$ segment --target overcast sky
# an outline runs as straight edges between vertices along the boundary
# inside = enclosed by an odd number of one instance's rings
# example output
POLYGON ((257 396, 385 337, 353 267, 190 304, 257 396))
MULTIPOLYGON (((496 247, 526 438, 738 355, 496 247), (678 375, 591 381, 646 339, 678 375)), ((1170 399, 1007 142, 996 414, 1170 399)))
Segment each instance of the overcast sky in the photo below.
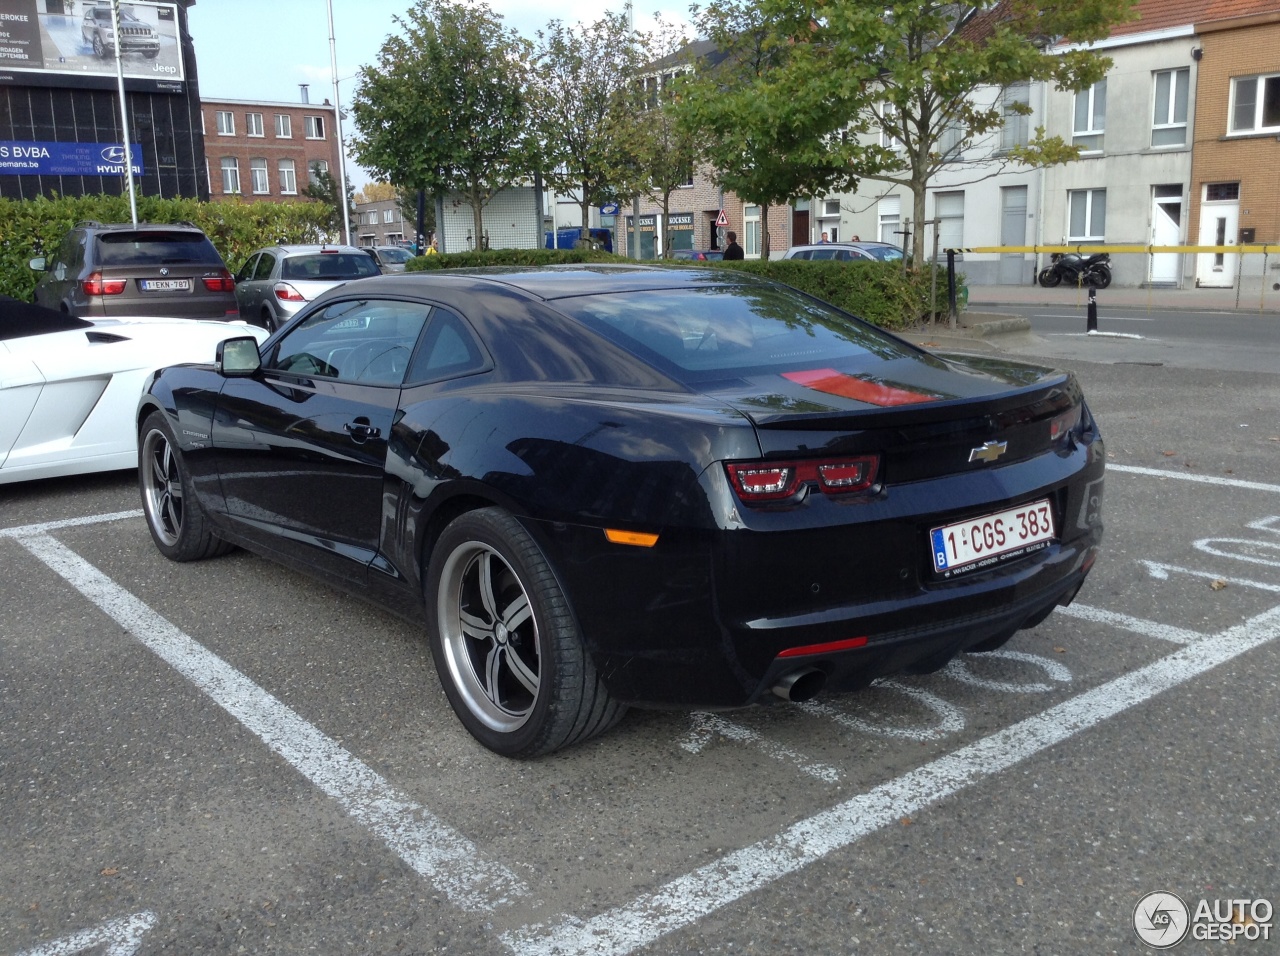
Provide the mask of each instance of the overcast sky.
MULTIPOLYGON (((199 85, 202 96, 286 102, 300 100, 300 83, 310 83, 310 101, 318 103, 332 96, 327 0, 198 0, 189 10, 189 26, 198 58, 199 85)), ((386 37, 397 30, 393 19, 413 6, 410 0, 332 0, 341 104, 347 105, 353 97, 359 67, 373 63, 386 37)), ((571 0, 491 0, 490 5, 508 25, 531 39, 552 19, 573 22, 598 19, 605 10, 623 11, 623 0, 600 3, 584 3, 571 0)), ((634 0, 636 24, 640 30, 652 25, 652 15, 659 11, 668 22, 688 21, 688 9, 685 0, 634 0)), ((369 176, 348 160, 348 175, 357 190, 368 182, 369 176)))

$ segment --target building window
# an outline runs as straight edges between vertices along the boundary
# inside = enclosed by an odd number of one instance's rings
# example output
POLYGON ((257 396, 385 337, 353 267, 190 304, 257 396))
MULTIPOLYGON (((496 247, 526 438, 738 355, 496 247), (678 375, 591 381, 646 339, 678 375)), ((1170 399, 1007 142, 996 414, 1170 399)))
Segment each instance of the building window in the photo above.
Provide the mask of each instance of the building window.
POLYGON ((304 134, 306 139, 325 139, 324 124, 324 117, 319 116, 308 115, 304 117, 304 134))
POLYGON ((235 124, 234 113, 230 111, 216 111, 215 115, 216 121, 217 134, 231 136, 235 135, 235 124))
POLYGON ((890 125, 900 129, 902 125, 901 120, 901 115, 896 106, 889 103, 882 104, 881 117, 880 146, 897 151, 904 149, 904 143, 893 135, 886 127, 890 125))
POLYGON ((939 256, 945 262, 945 249, 963 249, 964 201, 964 191, 937 192, 934 197, 939 256))
POLYGON ((221 160, 222 190, 224 194, 237 194, 241 192, 239 175, 238 160, 233 157, 223 157, 221 160))
POLYGON ((1068 241, 1103 241, 1105 236, 1106 189, 1069 191, 1069 232, 1068 241))
POLYGON ((1106 103, 1106 79, 1104 78, 1088 89, 1075 94, 1073 138, 1073 144, 1080 147, 1084 152, 1098 152, 1103 150, 1104 142, 1106 103))
POLYGON ((250 159, 251 185, 252 192, 259 195, 269 193, 269 187, 267 167, 267 160, 263 158, 250 159))
POLYGON ((393 220, 393 209, 388 208, 383 211, 383 224, 390 224, 393 220))
POLYGON ((1152 147, 1179 146, 1185 145, 1188 109, 1189 68, 1175 69, 1154 73, 1154 106, 1152 136, 1152 147))
POLYGON ((293 195, 297 194, 295 161, 291 159, 281 159, 278 163, 279 180, 281 193, 287 195, 293 195))
POLYGON ((275 114, 275 134, 276 138, 292 139, 291 124, 291 116, 287 114, 275 114))
POLYGON ((946 162, 958 161, 962 158, 964 139, 964 128, 958 123, 953 121, 948 123, 942 130, 937 143, 939 155, 946 162))
POLYGON ((246 114, 246 135, 250 137, 264 137, 263 113, 258 113, 250 112, 246 114))
POLYGON ((1240 194, 1240 182, 1228 182, 1224 183, 1210 183, 1205 185, 1204 202, 1238 201, 1240 194))
POLYGON ((310 177, 314 180, 318 179, 321 174, 327 174, 329 170, 328 164, 326 160, 317 159, 309 161, 308 165, 310 177))
POLYGON ((749 205, 744 207, 744 255, 749 258, 759 258, 761 254, 762 241, 761 232, 761 207, 757 205, 749 205))
POLYGON ((901 196, 890 196, 881 199, 878 205, 878 236, 880 241, 901 247, 903 237, 898 234, 899 230, 901 209, 901 196))
POLYGON ((1012 84, 1004 90, 1001 101, 1003 118, 1001 137, 1001 149, 1006 151, 1027 145, 1029 141, 1031 116, 1028 111, 1030 104, 1030 85, 1026 81, 1012 84))
POLYGON ((1271 132, 1280 131, 1280 74, 1234 79, 1232 87, 1231 122, 1230 132, 1271 132))

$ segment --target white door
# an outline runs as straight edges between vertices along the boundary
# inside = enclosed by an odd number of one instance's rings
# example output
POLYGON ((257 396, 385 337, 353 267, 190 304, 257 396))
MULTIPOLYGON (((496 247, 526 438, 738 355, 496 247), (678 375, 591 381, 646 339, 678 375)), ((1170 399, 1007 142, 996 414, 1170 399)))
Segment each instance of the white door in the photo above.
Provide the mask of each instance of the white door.
MULTIPOLYGON (((1176 187, 1178 195, 1160 196, 1163 187, 1156 187, 1152 211, 1152 229, 1151 244, 1158 246, 1179 245, 1181 238, 1181 226, 1182 208, 1181 187, 1176 187)), ((1179 278, 1181 255, 1177 253, 1156 253, 1151 256, 1149 281, 1153 284, 1166 285, 1176 285, 1179 278)))
MULTIPOLYGON (((1205 184, 1205 201, 1201 204, 1199 245, 1236 246, 1239 213, 1238 184, 1205 184), (1211 198, 1218 196, 1225 197, 1221 199, 1211 198)), ((1234 285, 1239 255, 1219 252, 1197 254, 1197 285, 1201 287, 1220 287, 1229 288, 1234 285)))

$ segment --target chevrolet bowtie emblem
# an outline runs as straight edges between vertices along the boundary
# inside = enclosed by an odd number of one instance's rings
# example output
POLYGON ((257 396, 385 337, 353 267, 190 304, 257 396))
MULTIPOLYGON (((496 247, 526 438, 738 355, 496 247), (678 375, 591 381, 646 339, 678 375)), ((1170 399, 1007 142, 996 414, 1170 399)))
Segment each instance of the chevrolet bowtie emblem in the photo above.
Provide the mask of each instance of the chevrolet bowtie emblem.
POLYGON ((986 441, 981 447, 972 449, 968 459, 970 463, 980 460, 990 462, 994 461, 1007 451, 1007 442, 986 441))

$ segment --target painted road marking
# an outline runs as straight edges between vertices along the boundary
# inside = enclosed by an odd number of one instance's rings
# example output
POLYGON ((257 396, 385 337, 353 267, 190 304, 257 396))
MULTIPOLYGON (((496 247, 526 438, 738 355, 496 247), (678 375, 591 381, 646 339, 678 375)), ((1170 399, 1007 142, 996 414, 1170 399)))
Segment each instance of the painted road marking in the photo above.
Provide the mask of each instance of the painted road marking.
POLYGON ((731 853, 627 904, 586 920, 569 917, 551 927, 535 924, 501 934, 501 941, 520 956, 623 956, 687 926, 743 897, 935 803, 1042 752, 1280 636, 1280 606, 1219 634, 1194 642, 1153 663, 1101 685, 789 827, 777 835, 731 853))
POLYGON ((492 910, 528 893, 527 887, 504 865, 484 860, 476 846, 421 805, 397 791, 377 773, 282 703, 48 534, 15 534, 11 536, 116 622, 195 685, 342 807, 344 811, 382 839, 412 868, 440 890, 455 905, 473 911, 492 910))
POLYGON ((1280 585, 1248 579, 1225 575, 1155 562, 1143 559, 1138 563, 1146 567, 1150 576, 1157 580, 1168 580, 1170 573, 1177 573, 1207 579, 1212 581, 1219 580, 1229 585, 1253 588, 1269 592, 1280 593, 1280 585))
POLYGON ((717 734, 733 741, 754 744, 762 753, 779 760, 793 764, 804 773, 828 783, 837 783, 842 775, 841 771, 828 765, 811 761, 802 754, 762 737, 758 732, 715 714, 703 712, 696 712, 690 715, 692 728, 680 746, 690 753, 699 753, 708 746, 717 734))
POLYGON ((877 679, 862 693, 861 704, 880 690, 899 693, 921 704, 939 717, 939 723, 930 727, 898 727, 876 724, 848 713, 832 701, 814 701, 798 704, 799 709, 813 716, 831 720, 850 730, 895 738, 923 741, 938 739, 965 729, 964 715, 959 708, 930 692, 895 680, 877 679))
POLYGON ((1127 466, 1108 463, 1105 470, 1110 473, 1134 474, 1165 479, 1172 479, 1237 488, 1244 490, 1254 490, 1280 493, 1280 485, 1198 474, 1193 474, 1136 466, 1127 466))
POLYGON ((1096 623, 1107 625, 1148 637, 1179 644, 1189 644, 1204 638, 1203 634, 1179 627, 1159 623, 1090 606, 1074 603, 1068 606, 1055 608, 1054 613, 1096 623))
POLYGON ((156 917, 150 911, 143 911, 129 916, 107 921, 96 927, 81 931, 23 952, 18 956, 71 956, 105 945, 106 949, 100 951, 100 956, 133 956, 138 950, 145 936, 155 923, 156 917))

